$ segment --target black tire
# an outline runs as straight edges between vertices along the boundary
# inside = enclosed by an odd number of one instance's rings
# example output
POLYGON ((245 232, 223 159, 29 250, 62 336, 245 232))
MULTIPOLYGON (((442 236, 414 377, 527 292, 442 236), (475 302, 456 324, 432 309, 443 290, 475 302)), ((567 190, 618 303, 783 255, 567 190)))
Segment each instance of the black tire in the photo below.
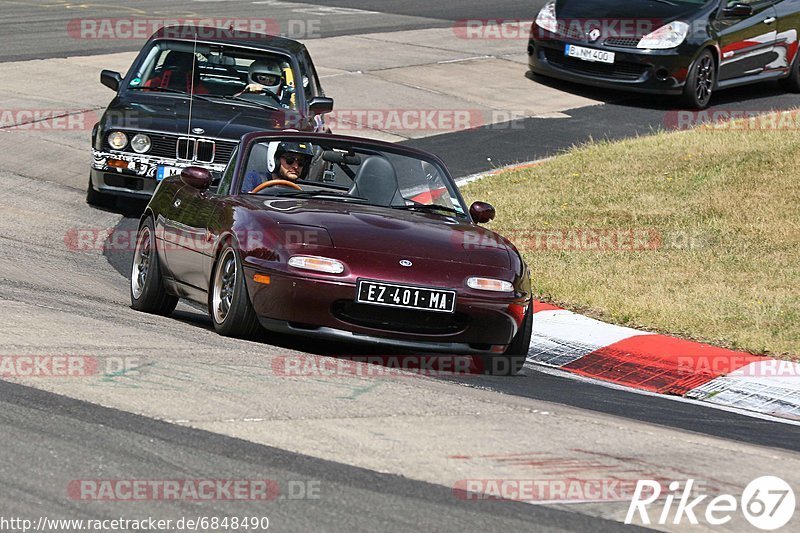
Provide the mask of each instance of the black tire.
POLYGON ((115 201, 114 197, 98 192, 93 188, 92 181, 90 176, 87 188, 86 199, 86 203, 92 206, 104 208, 114 207, 115 201))
POLYGON ((478 356, 483 374, 511 376, 519 374, 524 366, 528 353, 531 341, 533 322, 533 303, 531 302, 528 307, 525 318, 521 327, 518 332, 503 354, 493 355, 484 355, 478 356))
POLYGON ((212 275, 209 294, 209 311, 215 330, 221 335, 239 338, 253 338, 261 328, 249 298, 244 277, 244 273, 239 255, 230 243, 226 243, 218 255, 212 275))
POLYGON ((800 93, 800 53, 796 53, 788 77, 779 80, 779 84, 785 91, 793 93, 800 93))
POLYGON ((687 78, 683 93, 683 101, 686 106, 692 109, 705 109, 709 104, 716 85, 717 71, 714 56, 709 49, 704 49, 692 66, 687 78))
POLYGON ((166 316, 172 313, 178 302, 178 298, 166 292, 163 283, 158 254, 156 248, 154 223, 150 216, 140 225, 136 240, 136 245, 131 267, 130 284, 131 307, 136 310, 149 313, 166 316))

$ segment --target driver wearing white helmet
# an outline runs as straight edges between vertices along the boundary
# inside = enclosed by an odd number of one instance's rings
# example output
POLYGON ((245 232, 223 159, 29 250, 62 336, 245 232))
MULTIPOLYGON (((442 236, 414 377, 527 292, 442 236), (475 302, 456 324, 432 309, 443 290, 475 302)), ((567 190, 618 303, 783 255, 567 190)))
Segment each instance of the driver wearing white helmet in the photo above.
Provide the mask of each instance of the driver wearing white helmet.
POLYGON ((242 91, 235 96, 239 96, 248 93, 264 95, 280 104, 284 107, 289 107, 291 98, 293 91, 292 87, 284 83, 282 70, 277 62, 269 60, 256 60, 250 65, 248 73, 248 83, 242 91))
POLYGON ((272 180, 287 181, 293 183, 306 178, 309 172, 309 168, 314 154, 311 144, 304 142, 272 141, 267 146, 266 154, 257 154, 259 150, 263 150, 264 144, 254 146, 251 157, 258 167, 262 162, 258 161, 259 157, 265 155, 266 169, 253 168, 245 176, 241 190, 244 194, 250 192, 263 182, 272 180))

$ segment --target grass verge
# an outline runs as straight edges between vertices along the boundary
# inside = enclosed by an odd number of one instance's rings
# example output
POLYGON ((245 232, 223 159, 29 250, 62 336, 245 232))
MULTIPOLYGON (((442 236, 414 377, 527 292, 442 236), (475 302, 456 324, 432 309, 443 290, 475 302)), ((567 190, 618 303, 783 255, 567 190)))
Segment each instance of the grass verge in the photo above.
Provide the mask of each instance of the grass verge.
MULTIPOLYGON (((759 354, 798 359, 800 352, 800 127, 769 128, 770 121, 744 120, 682 132, 663 133, 619 142, 593 142, 533 167, 505 172, 464 186, 467 201, 485 200, 497 207, 498 217, 489 227, 513 240, 530 265, 536 297, 615 323, 652 330, 759 354)), ((793 120, 779 119, 778 124, 800 125, 799 112, 791 112, 793 120)))

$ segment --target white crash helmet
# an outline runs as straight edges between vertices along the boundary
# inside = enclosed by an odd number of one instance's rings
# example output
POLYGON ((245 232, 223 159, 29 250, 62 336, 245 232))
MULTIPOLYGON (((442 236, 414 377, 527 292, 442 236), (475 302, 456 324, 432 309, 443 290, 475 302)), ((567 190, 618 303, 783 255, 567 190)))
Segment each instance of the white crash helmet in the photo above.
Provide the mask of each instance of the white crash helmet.
POLYGON ((272 92, 277 95, 279 92, 283 83, 282 78, 282 71, 279 65, 275 62, 262 60, 257 60, 252 63, 249 68, 248 77, 250 83, 256 83, 264 86, 272 92))
POLYGON ((300 175, 300 179, 304 179, 308 175, 310 164, 313 158, 314 154, 312 147, 309 143, 301 142, 271 141, 268 146, 267 159, 267 168, 270 173, 275 173, 280 165, 279 158, 284 154, 288 153, 293 154, 303 159, 304 165, 300 175))

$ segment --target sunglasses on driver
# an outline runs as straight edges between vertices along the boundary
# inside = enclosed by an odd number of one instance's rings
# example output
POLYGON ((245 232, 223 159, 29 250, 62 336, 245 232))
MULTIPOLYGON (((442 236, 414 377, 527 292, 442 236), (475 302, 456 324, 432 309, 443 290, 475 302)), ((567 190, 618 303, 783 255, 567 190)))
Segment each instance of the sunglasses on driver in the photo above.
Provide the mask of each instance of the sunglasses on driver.
POLYGON ((281 158, 286 164, 290 166, 296 163, 302 167, 306 166, 306 158, 297 157, 293 156, 281 156, 281 158))

